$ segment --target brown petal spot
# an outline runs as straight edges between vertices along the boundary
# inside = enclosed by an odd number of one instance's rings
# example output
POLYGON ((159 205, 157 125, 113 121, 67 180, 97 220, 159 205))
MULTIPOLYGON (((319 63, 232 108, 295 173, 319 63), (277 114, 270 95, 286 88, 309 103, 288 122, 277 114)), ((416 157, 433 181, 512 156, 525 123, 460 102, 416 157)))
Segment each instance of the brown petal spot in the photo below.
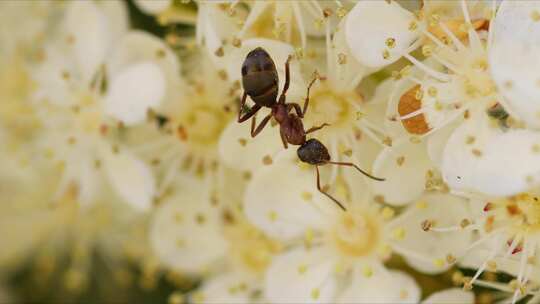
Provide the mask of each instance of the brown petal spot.
MULTIPOLYGON (((421 100, 417 99, 417 93, 420 89, 420 85, 416 85, 416 86, 407 91, 400 99, 398 106, 398 112, 400 116, 404 116, 414 112, 420 109, 422 105, 421 100)), ((417 134, 421 135, 431 130, 425 118, 424 114, 420 114, 415 116, 402 120, 402 124, 407 131, 412 134, 417 134)))

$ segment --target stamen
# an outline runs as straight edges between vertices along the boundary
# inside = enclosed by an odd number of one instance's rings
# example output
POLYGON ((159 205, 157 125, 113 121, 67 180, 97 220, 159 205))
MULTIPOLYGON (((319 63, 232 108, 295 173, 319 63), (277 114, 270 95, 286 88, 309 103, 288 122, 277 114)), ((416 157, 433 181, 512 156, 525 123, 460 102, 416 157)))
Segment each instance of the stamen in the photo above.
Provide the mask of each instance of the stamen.
POLYGON ((301 12, 300 11, 298 2, 293 2, 291 3, 299 31, 301 40, 302 48, 306 49, 306 37, 307 37, 301 12))
MULTIPOLYGON (((254 24, 261 15, 267 8, 269 4, 269 3, 265 1, 260 1, 262 2, 255 2, 247 18, 244 23, 242 29, 238 32, 237 37, 242 39, 244 35, 247 30, 248 29, 254 24)), ((202 15, 205 12, 201 12, 202 15)), ((197 28, 201 28, 198 25, 197 28)))
POLYGON ((484 271, 489 263, 488 262, 494 258, 497 254, 501 248, 501 245, 504 244, 504 241, 500 242, 502 241, 499 239, 494 243, 496 243, 495 248, 493 248, 491 253, 489 254, 487 258, 482 264, 473 277, 470 282, 470 284, 473 284, 484 271))
POLYGON ((419 61, 415 58, 407 53, 406 52, 403 56, 407 59, 413 64, 425 72, 432 77, 442 82, 448 82, 452 79, 449 75, 436 71, 430 68, 430 67, 419 61))
POLYGON ((448 38, 449 37, 452 41, 453 45, 459 50, 464 51, 462 50, 466 50, 466 48, 463 44, 448 28, 443 22, 440 22, 439 24, 440 28, 444 31, 448 38))

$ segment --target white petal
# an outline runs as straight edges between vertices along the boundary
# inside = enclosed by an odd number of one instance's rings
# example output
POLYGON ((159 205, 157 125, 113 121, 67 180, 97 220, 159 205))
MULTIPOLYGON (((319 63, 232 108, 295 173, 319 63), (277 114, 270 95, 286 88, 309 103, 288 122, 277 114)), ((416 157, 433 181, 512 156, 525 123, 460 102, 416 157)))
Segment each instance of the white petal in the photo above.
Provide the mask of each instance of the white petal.
POLYGON ((73 38, 74 55, 82 77, 83 81, 88 82, 92 79, 98 67, 103 61, 111 42, 111 34, 108 28, 108 21, 105 14, 91 1, 75 1, 70 3, 66 13, 63 26, 65 32, 73 38))
POLYGON ((115 118, 129 125, 135 124, 143 121, 146 117, 148 109, 157 107, 164 98, 166 85, 163 73, 156 64, 149 62, 134 65, 127 68, 112 79, 111 87, 105 99, 105 112, 115 118))
POLYGON ((180 73, 180 64, 175 54, 164 41, 154 36, 142 31, 131 31, 115 44, 113 50, 107 60, 107 71, 111 79, 115 78, 118 74, 122 73, 128 68, 137 64, 150 62, 158 66, 165 79, 166 91, 166 99, 173 99, 177 96, 181 82, 180 73))
POLYGON ((298 248, 277 256, 273 259, 272 263, 267 271, 265 279, 265 293, 269 301, 275 303, 327 303, 331 301, 335 293, 336 283, 334 275, 335 265, 335 260, 330 257, 328 253, 320 249, 315 249, 307 250, 298 248))
POLYGON ((464 291, 459 288, 452 288, 448 289, 434 293, 422 302, 424 304, 471 304, 475 303, 474 298, 475 300, 474 293, 469 291, 464 291))
POLYGON ((115 154, 109 149, 104 148, 101 153, 104 161, 104 169, 111 185, 116 191, 118 195, 134 208, 142 211, 150 208, 155 190, 155 182, 150 168, 142 161, 138 159, 128 151, 121 151, 115 154))
POLYGON ((372 184, 375 194, 383 195, 386 202, 396 205, 401 205, 406 204, 420 197, 425 190, 426 172, 434 167, 429 160, 425 143, 414 144, 407 141, 402 143, 394 143, 394 146, 386 148, 380 153, 375 162, 373 172, 376 177, 386 178, 384 182, 373 181, 372 184))
POLYGON ((223 303, 253 303, 252 294, 262 288, 258 279, 248 275, 245 273, 236 271, 219 274, 217 276, 206 279, 203 283, 202 287, 195 292, 202 296, 204 303, 214 303, 218 304, 223 303), (239 286, 245 286, 248 288, 239 288, 239 286))
POLYGON ((435 223, 435 227, 440 228, 458 226, 463 219, 473 219, 468 210, 468 205, 466 200, 459 197, 448 194, 428 194, 419 199, 418 204, 414 204, 401 216, 392 221, 392 226, 404 228, 406 232, 405 239, 396 242, 399 246, 415 254, 411 255, 403 254, 408 263, 417 270, 430 274, 444 272, 451 266, 439 267, 435 265, 435 259, 445 259, 448 254, 456 255, 470 244, 472 237, 472 232, 460 230, 452 232, 447 232, 423 231, 420 224, 425 220, 430 220, 435 223), (424 257, 422 259, 416 258, 418 256, 424 257))
POLYGON ((338 303, 417 303, 420 298, 420 289, 415 281, 409 276, 403 272, 397 271, 389 271, 383 270, 374 272, 373 276, 367 277, 359 270, 354 272, 354 276, 350 287, 345 290, 338 299, 338 303))
POLYGON ((465 123, 454 132, 448 141, 443 156, 442 170, 445 181, 454 189, 464 191, 479 191, 488 195, 505 196, 512 195, 524 191, 540 182, 540 155, 537 148, 540 144, 540 133, 528 130, 511 130, 504 132, 497 127, 492 125, 484 113, 480 113, 478 119, 471 119, 465 123), (474 142, 470 144, 466 143, 470 138, 474 138, 474 142))
POLYGON ((169 7, 172 3, 172 1, 170 0, 135 0, 135 3, 140 10, 147 14, 151 15, 155 15, 163 11, 169 7))
POLYGON ((419 38, 419 32, 409 30, 409 26, 415 19, 413 14, 402 7, 394 1, 359 1, 347 16, 346 23, 346 36, 349 47, 358 62, 369 67, 376 68, 381 68, 397 60, 405 53, 409 52, 408 48, 415 40, 419 38), (387 46, 387 39, 395 39, 395 45, 392 49, 387 46), (385 50, 389 51, 390 57, 386 59, 382 56, 385 50))
MULTIPOLYGON (((258 47, 264 48, 269 54, 275 63, 279 78, 279 89, 281 93, 285 80, 285 63, 289 55, 294 55, 294 48, 290 45, 281 41, 259 38, 255 38, 242 41, 242 47, 232 49, 224 58, 227 64, 227 72, 232 81, 241 80, 241 67, 248 53, 252 50, 258 47)), ((290 64, 291 84, 287 96, 288 100, 296 100, 303 99, 305 97, 307 85, 306 85, 301 73, 299 64, 297 60, 292 60, 290 64)))
POLYGON ((535 1, 503 1, 499 8, 495 19, 489 27, 493 32, 493 42, 489 52, 490 69, 492 75, 504 97, 511 113, 516 115, 533 127, 540 128, 540 86, 538 86, 540 65, 540 28, 534 16, 540 9, 540 3, 535 1))
POLYGON ((445 126, 439 130, 430 135, 427 139, 427 147, 430 160, 438 167, 440 167, 442 163, 442 160, 444 149, 449 138, 455 129, 458 123, 453 123, 445 126))
POLYGON ((128 11, 127 10, 126 3, 121 1, 102 1, 98 3, 99 7, 106 16, 108 21, 108 30, 110 34, 112 41, 115 41, 124 35, 128 31, 129 25, 128 11))
POLYGON ((322 229, 328 225, 329 215, 324 212, 335 212, 333 202, 320 194, 316 188, 316 182, 314 168, 302 169, 297 165, 295 151, 290 148, 282 158, 275 160, 273 164, 258 171, 246 189, 245 202, 245 209, 246 215, 250 221, 271 236, 278 238, 285 239, 304 236, 308 229, 322 229), (278 182, 283 179, 285 173, 286 182, 278 182))
MULTIPOLYGON (((182 193, 165 202, 157 208, 150 225, 150 240, 153 250, 163 264, 175 270, 191 273, 199 273, 225 254, 228 245, 221 232, 222 226, 218 209, 212 209, 209 201, 196 191, 182 191, 182 193)), ((202 188, 200 184, 198 189, 202 188)))
MULTIPOLYGON (((251 123, 247 121, 241 124, 234 119, 226 128, 221 135, 219 143, 219 150, 220 156, 226 165, 232 168, 245 171, 248 170, 253 171, 260 168, 263 164, 262 160, 266 156, 274 157, 277 152, 281 151, 283 147, 279 133, 279 126, 271 127, 269 123, 263 131, 254 138, 250 137, 250 127, 251 123)), ((262 109, 258 116, 260 121, 268 112, 262 109)))
MULTIPOLYGON (((223 41, 232 39, 234 33, 238 33, 240 29, 239 25, 235 21, 235 19, 230 17, 227 12, 219 7, 219 1, 211 1, 213 2, 199 3, 198 8, 198 19, 196 28, 197 34, 197 39, 199 43, 203 43, 214 62, 222 67, 228 62, 215 54, 218 49, 223 46, 223 41)), ((228 1, 221 1, 221 3, 225 3, 228 1)))
POLYGON ((473 112, 470 118, 464 122, 461 126, 456 129, 447 141, 446 145, 443 152, 442 165, 441 170, 445 181, 453 190, 468 191, 474 190, 474 173, 477 169, 478 161, 472 152, 472 148, 482 152, 486 140, 491 137, 493 132, 487 123, 487 119, 482 113, 473 112), (466 146, 468 138, 474 138, 473 144, 466 146))

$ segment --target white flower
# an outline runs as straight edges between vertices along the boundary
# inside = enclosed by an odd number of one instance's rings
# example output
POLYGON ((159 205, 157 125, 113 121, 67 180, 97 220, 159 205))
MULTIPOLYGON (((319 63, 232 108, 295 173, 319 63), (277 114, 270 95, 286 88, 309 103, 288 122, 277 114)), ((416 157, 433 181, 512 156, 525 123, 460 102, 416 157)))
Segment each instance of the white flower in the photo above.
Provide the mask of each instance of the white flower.
MULTIPOLYGON (((430 182, 428 177, 440 169, 445 183, 455 192, 476 191, 492 195, 511 195, 524 191, 531 186, 537 173, 534 165, 518 165, 509 147, 524 146, 519 151, 532 150, 537 140, 534 132, 514 130, 521 125, 506 120, 504 109, 500 109, 504 87, 495 82, 490 69, 493 63, 492 54, 496 48, 496 39, 489 39, 496 30, 491 27, 489 32, 482 31, 485 20, 481 18, 482 2, 473 7, 475 20, 467 2, 462 2, 460 6, 465 22, 455 19, 443 20, 436 12, 425 16, 425 23, 417 24, 427 42, 421 48, 427 60, 419 61, 407 53, 399 53, 415 65, 395 73, 395 88, 388 98, 387 127, 393 138, 393 146, 384 150, 378 157, 374 166, 374 175, 388 176, 388 181, 373 185, 376 192, 385 196, 387 203, 402 204, 421 195, 424 191, 425 184, 430 182), (515 163, 507 172, 501 172, 499 164, 504 161, 515 163), (504 144, 510 150, 498 149, 502 140, 511 141, 512 145, 504 144), (408 182, 393 190, 397 182, 407 177, 408 182), (407 170, 407 160, 412 160, 411 166, 419 170, 407 170)), ((505 6, 501 6, 496 18, 503 23, 505 6)), ((522 152, 532 160, 528 164, 536 162, 530 152, 522 152)), ((437 10, 432 5, 431 12, 437 10)))
POLYGON ((172 98, 177 80, 178 66, 175 55, 160 40, 142 32, 127 32, 126 11, 121 3, 105 2, 99 5, 86 1, 71 3, 67 8, 58 33, 45 47, 45 58, 34 74, 37 87, 35 97, 35 108, 45 127, 39 142, 40 147, 64 166, 64 173, 58 192, 60 196, 73 181, 79 188, 79 194, 83 202, 93 201, 101 186, 101 170, 121 198, 140 211, 150 207, 155 190, 154 180, 150 169, 120 142, 118 135, 124 127, 137 124, 144 120, 149 109, 157 107, 164 99, 172 98))
MULTIPOLYGON (((469 242, 470 236, 459 234, 443 239, 427 241, 420 225, 421 219, 429 215, 434 216, 441 225, 451 223, 453 219, 466 217, 466 206, 461 199, 443 195, 428 196, 424 198, 432 204, 423 202, 393 219, 395 210, 357 201, 346 204, 347 211, 343 212, 328 199, 316 190, 313 168, 301 169, 292 153, 285 153, 270 166, 257 172, 246 191, 245 210, 247 217, 270 236, 283 240, 288 244, 288 250, 276 257, 266 273, 265 286, 266 297, 272 302, 328 302, 332 301, 351 302, 418 302, 420 294, 415 282, 406 275, 387 270, 384 263, 392 252, 403 254, 413 266, 421 270, 432 273, 443 271, 448 267, 432 258, 434 253, 450 252, 452 248, 464 246, 469 242), (285 171, 288 177, 286 183, 278 182, 285 171)), ((357 183, 355 191, 363 192, 366 198, 369 190, 357 183)), ((348 197, 352 192, 342 189, 340 197, 348 197)))
MULTIPOLYGON (((272 38, 288 42, 293 44, 293 36, 298 34, 300 41, 301 48, 306 48, 308 35, 324 36, 323 25, 325 16, 321 5, 316 1, 259 1, 253 3, 241 29, 237 36, 239 38, 249 37, 249 31, 259 37, 272 38), (265 17, 271 11, 272 18, 265 17)), ((340 2, 338 8, 344 10, 340 2)), ((332 10, 327 10, 327 12, 332 12, 332 10)))
MULTIPOLYGON (((540 198, 534 193, 523 193, 515 196, 495 198, 475 199, 471 204, 473 211, 472 220, 467 222, 467 226, 460 224, 461 228, 454 228, 460 230, 474 230, 478 232, 476 241, 469 246, 460 249, 458 254, 454 254, 454 260, 466 267, 473 267, 478 269, 472 278, 465 278, 463 282, 466 288, 472 288, 473 284, 498 289, 512 293, 511 302, 515 303, 530 294, 538 293, 540 269, 537 264, 540 257, 538 253, 540 249, 540 198), (485 270, 503 272, 516 276, 516 279, 507 284, 499 284, 483 280, 479 277, 485 270)), ((434 233, 443 233, 454 230, 448 227, 447 229, 434 229, 434 233)))
MULTIPOLYGON (((92 268, 96 257, 111 266, 111 272, 106 274, 117 276, 127 272, 126 259, 129 258, 133 265, 151 263, 152 257, 146 248, 145 222, 143 218, 118 204, 114 197, 102 195, 99 199, 83 210, 77 197, 77 190, 74 186, 69 189, 58 199, 52 198, 52 190, 58 178, 55 173, 40 166, 34 176, 40 182, 35 182, 23 189, 12 189, 10 204, 2 204, 0 231, 4 237, 0 241, 3 250, 0 254, 0 263, 5 275, 10 271, 15 271, 30 265, 40 270, 35 272, 41 280, 46 280, 52 272, 57 273, 59 292, 79 293, 89 286, 94 275, 92 268), (59 263, 67 258, 68 263, 59 263)), ((31 162, 32 165, 40 165, 40 162, 31 162)))
POLYGON ((540 88, 538 84, 539 76, 536 72, 540 67, 540 60, 538 53, 540 46, 540 36, 539 17, 540 3, 528 1, 503 1, 498 10, 497 15, 490 27, 493 32, 493 40, 489 54, 490 72, 504 98, 501 100, 511 114, 524 121, 531 127, 536 128, 540 127, 539 111, 540 107, 540 88))
POLYGON ((158 127, 145 125, 143 129, 136 129, 133 136, 140 137, 136 139, 137 150, 153 161, 160 163, 156 166, 160 178, 158 184, 157 197, 165 194, 169 187, 178 175, 196 176, 207 180, 208 189, 202 191, 215 192, 218 185, 223 183, 225 169, 221 164, 218 157, 218 144, 226 125, 233 119, 237 90, 225 70, 218 69, 205 50, 201 49, 185 59, 194 63, 186 63, 186 70, 189 76, 180 77, 171 87, 176 98, 169 98, 159 107, 154 110, 156 120, 151 122, 158 127))
POLYGON ((228 245, 221 232, 222 228, 220 209, 212 206, 209 193, 193 190, 206 188, 200 182, 183 178, 180 186, 172 197, 166 200, 155 210, 150 227, 150 240, 153 249, 162 264, 174 270, 194 274, 204 273, 214 263, 225 255, 228 245))
POLYGON ((170 7, 173 1, 171 0, 135 0, 135 3, 140 10, 147 14, 154 15, 164 11, 165 10, 170 7))
POLYGON ((470 304, 475 303, 475 298, 473 293, 471 292, 464 291, 460 289, 456 288, 452 288, 444 290, 437 292, 435 292, 422 302, 424 304, 450 304, 455 303, 470 304))
MULTIPOLYGON (((152 219, 150 238, 153 249, 163 266, 178 272, 204 276, 205 280, 201 286, 189 294, 194 303, 216 303, 226 301, 246 303, 256 301, 264 301, 262 290, 262 277, 274 254, 283 248, 278 242, 267 237, 260 231, 248 223, 235 204, 237 198, 217 201, 213 199, 211 194, 198 190, 205 189, 200 180, 180 178, 180 182, 174 185, 175 193, 158 207, 152 219)), ((229 175, 227 185, 237 191, 243 189, 241 179, 229 175)))

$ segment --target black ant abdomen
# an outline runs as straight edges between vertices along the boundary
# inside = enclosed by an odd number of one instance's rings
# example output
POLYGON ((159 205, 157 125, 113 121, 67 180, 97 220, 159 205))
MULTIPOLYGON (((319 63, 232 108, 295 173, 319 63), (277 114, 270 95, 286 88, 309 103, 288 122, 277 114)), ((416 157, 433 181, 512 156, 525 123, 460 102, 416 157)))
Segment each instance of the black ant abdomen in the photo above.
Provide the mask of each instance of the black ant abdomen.
POLYGON ((242 84, 247 95, 257 104, 261 106, 270 107, 276 103, 279 88, 278 84, 279 80, 276 67, 270 55, 262 48, 259 47, 249 52, 242 66, 242 84))

